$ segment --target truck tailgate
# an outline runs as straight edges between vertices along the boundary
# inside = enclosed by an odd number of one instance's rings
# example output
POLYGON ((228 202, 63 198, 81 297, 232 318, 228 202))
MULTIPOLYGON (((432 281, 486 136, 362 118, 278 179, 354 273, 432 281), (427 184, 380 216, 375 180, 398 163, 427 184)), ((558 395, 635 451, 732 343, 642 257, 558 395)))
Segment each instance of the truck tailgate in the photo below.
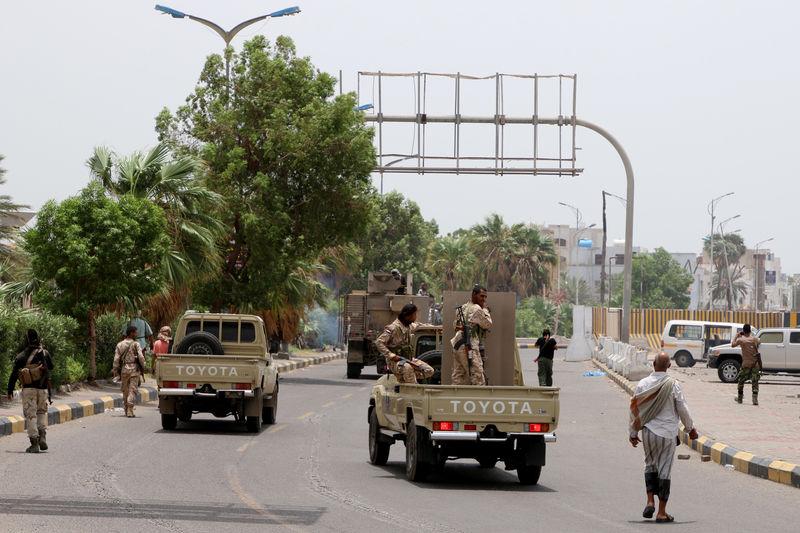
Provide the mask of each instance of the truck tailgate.
POLYGON ((197 389, 206 384, 218 388, 237 383, 249 383, 258 387, 253 381, 259 377, 259 365, 266 365, 267 359, 250 356, 227 355, 223 356, 192 354, 166 354, 158 357, 158 377, 159 385, 163 387, 163 382, 178 382, 177 388, 183 388, 193 384, 197 389))
POLYGON ((440 421, 460 423, 461 428, 468 424, 477 426, 479 432, 491 423, 500 431, 509 432, 527 432, 532 431, 530 424, 547 424, 545 432, 551 432, 557 427, 559 412, 559 388, 550 387, 488 386, 487 387, 465 386, 425 386, 424 390, 426 418, 431 422, 440 421))

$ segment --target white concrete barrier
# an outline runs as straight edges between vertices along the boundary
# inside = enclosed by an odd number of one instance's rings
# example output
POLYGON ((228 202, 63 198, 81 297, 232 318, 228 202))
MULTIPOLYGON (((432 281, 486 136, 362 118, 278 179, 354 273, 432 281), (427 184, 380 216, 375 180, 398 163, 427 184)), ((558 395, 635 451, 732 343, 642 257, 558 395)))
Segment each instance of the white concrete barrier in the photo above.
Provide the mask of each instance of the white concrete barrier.
POLYGON ((598 346, 592 353, 593 357, 604 364, 612 370, 620 374, 631 381, 636 381, 650 374, 652 370, 647 358, 647 351, 618 341, 615 341, 610 337, 601 336, 598 340, 598 346))

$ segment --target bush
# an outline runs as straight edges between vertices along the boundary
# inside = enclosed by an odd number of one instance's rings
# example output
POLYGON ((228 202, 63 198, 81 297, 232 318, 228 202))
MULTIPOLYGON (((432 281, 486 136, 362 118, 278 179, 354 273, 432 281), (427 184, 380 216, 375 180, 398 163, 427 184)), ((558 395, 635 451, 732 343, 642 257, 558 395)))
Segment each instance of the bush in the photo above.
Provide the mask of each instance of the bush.
MULTIPOLYGON (((516 312, 516 337, 539 337, 543 329, 548 329, 555 334, 555 327, 556 307, 551 301, 538 297, 530 297, 520 302, 516 312)), ((558 313, 559 324, 557 333, 566 337, 572 337, 572 304, 565 303, 560 306, 558 313)))
POLYGON ((26 330, 30 328, 36 329, 40 336, 43 345, 50 353, 53 359, 54 369, 51 374, 51 386, 56 387, 68 381, 67 357, 75 357, 78 353, 77 342, 80 332, 80 326, 76 320, 67 316, 54 314, 43 310, 20 309, 19 307, 2 304, 0 308, 0 384, 6 385, 16 355, 24 349, 24 338, 26 330))
MULTIPOLYGON (((122 338, 122 332, 128 321, 126 317, 118 315, 115 313, 107 313, 96 318, 96 332, 97 336, 96 351, 96 369, 98 378, 107 377, 111 375, 114 355, 116 346, 122 338)), ((88 366, 89 340, 87 337, 85 344, 85 351, 88 366)))

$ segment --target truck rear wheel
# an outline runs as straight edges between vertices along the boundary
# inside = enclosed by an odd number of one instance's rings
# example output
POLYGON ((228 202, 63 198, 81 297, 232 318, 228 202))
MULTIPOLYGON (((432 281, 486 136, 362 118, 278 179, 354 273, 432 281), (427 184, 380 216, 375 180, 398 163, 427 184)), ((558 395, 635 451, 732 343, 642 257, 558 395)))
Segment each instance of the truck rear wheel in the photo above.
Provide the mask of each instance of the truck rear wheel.
POLYGON ((370 462, 375 465, 386 465, 390 451, 390 444, 380 440, 379 423, 374 409, 371 410, 369 420, 369 452, 370 462))
POLYGON ((278 404, 278 384, 276 383, 275 389, 273 393, 273 397, 270 401, 271 405, 262 407, 262 412, 263 424, 274 424, 276 421, 276 415, 278 404))
POLYGON ((537 484, 539 479, 542 467, 539 465, 532 465, 528 466, 518 466, 517 471, 518 478, 520 483, 524 485, 533 485, 537 484))
POLYGON ((161 418, 162 428, 165 430, 174 430, 177 425, 177 415, 173 414, 161 414, 161 418))
POLYGON ((260 414, 255 416, 246 416, 246 427, 249 432, 257 433, 261 431, 262 423, 260 414))
POLYGON ((407 427, 406 444, 406 477, 411 481, 424 481, 428 474, 430 465, 423 461, 424 452, 430 445, 425 428, 417 428, 412 418, 407 427))
POLYGON ((360 377, 362 369, 362 363, 353 363, 347 362, 347 379, 357 379, 360 377))

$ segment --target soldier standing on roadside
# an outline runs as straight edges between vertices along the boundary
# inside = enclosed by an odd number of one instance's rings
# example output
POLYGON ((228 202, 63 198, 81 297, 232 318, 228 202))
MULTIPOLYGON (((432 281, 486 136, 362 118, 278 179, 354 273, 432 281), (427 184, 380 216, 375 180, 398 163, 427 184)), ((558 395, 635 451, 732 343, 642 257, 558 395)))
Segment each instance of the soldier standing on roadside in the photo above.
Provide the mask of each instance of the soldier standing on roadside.
POLYGON ((117 344, 112 369, 114 376, 119 376, 121 367, 121 388, 126 417, 135 418, 134 409, 136 403, 140 376, 146 365, 140 344, 136 341, 138 329, 130 324, 126 329, 126 338, 117 344))
POLYGON ((390 324, 386 326, 384 331, 375 342, 377 349, 386 359, 388 367, 400 383, 417 383, 418 379, 428 378, 433 375, 434 369, 426 363, 416 358, 411 358, 413 351, 411 344, 411 331, 417 327, 416 317, 418 308, 415 304, 409 303, 404 306, 395 320, 390 324))
POLYGON ((41 450, 48 450, 48 445, 46 439, 47 417, 47 396, 49 381, 49 373, 54 367, 49 351, 43 349, 37 331, 29 328, 26 335, 26 348, 15 359, 8 385, 8 400, 13 399, 13 391, 18 379, 22 385, 21 397, 23 404, 23 413, 27 423, 27 431, 31 446, 26 449, 26 453, 37 453, 41 450))
POLYGON ((760 367, 760 355, 758 355, 758 350, 760 343, 760 339, 751 335, 751 328, 750 324, 744 324, 741 332, 736 334, 731 344, 732 347, 741 346, 742 358, 742 364, 738 376, 738 393, 735 399, 737 403, 741 404, 743 400, 744 384, 749 379, 752 385, 752 404, 756 406, 760 404, 758 402, 760 367))
POLYGON ((470 337, 466 342, 461 342, 464 334, 462 324, 456 319, 456 334, 451 340, 454 357, 452 375, 452 385, 485 385, 486 381, 483 366, 483 362, 480 352, 480 344, 487 331, 492 325, 492 320, 486 304, 488 294, 486 288, 476 284, 473 288, 471 301, 460 306, 463 314, 469 325, 470 337), (460 343, 460 347, 456 347, 460 343))

